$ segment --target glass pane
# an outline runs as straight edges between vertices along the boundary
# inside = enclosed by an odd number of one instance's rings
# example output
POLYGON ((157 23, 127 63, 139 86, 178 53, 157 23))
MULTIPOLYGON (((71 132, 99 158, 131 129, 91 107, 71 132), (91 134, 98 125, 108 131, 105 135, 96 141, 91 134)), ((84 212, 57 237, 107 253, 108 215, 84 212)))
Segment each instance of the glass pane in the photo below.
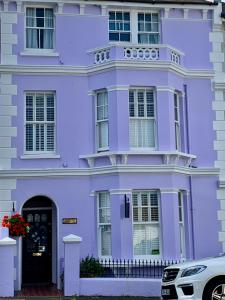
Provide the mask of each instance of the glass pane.
POLYGON ((138 21, 144 21, 144 14, 143 13, 139 13, 138 16, 138 21))
POLYGON ((145 44, 143 43, 148 43, 148 35, 146 34, 138 34, 138 43, 145 44))
POLYGON ((41 222, 47 222, 47 214, 41 214, 41 222))
POLYGON ((112 41, 119 41, 119 33, 111 33, 110 31, 109 36, 109 40, 112 41))
POLYGON ((33 215, 32 214, 28 214, 27 217, 27 222, 31 223, 32 221, 33 223, 33 215))
POLYGON ((35 214, 34 219, 35 222, 40 222, 40 215, 39 214, 35 214))
POLYGON ((130 31, 130 24, 128 23, 124 23, 124 30, 126 31, 130 31))
POLYGON ((47 151, 54 151, 55 145, 55 125, 53 124, 47 124, 47 151))
POLYGON ((125 12, 124 15, 124 19, 125 21, 129 21, 130 19, 130 13, 129 12, 125 12))
POLYGON ((109 30, 115 30, 116 28, 115 27, 115 23, 113 22, 109 22, 109 30))
POLYGON ((33 151, 33 125, 31 124, 26 124, 26 151, 33 151))
POLYGON ((138 24, 138 31, 144 31, 144 23, 140 22, 138 24))
POLYGON ((36 19, 37 25, 37 27, 44 27, 44 18, 38 18, 36 19))
POLYGON ((36 8, 36 16, 39 17, 44 17, 44 8, 36 8))
POLYGON ((116 12, 116 19, 119 20, 123 20, 123 17, 122 12, 116 12))
POLYGON ((115 12, 109 12, 109 19, 111 20, 115 20, 115 12))
POLYGON ((104 225, 106 226, 101 226, 100 231, 101 229, 101 252, 102 256, 110 256, 111 254, 111 226, 109 225, 104 225))
POLYGON ((120 41, 130 41, 130 33, 121 33, 120 36, 120 41))
POLYGON ((108 122, 106 121, 107 122, 102 122, 98 124, 98 128, 99 148, 103 148, 108 147, 108 122))
POLYGON ((145 21, 147 22, 151 22, 152 18, 152 15, 150 14, 145 14, 145 21))

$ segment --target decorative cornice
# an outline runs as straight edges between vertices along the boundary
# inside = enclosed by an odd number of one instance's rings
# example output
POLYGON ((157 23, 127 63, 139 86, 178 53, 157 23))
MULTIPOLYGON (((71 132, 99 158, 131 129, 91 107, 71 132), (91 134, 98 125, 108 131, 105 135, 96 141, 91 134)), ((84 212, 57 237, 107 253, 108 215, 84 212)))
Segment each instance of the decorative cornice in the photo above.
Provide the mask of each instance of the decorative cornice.
POLYGON ((0 65, 0 73, 8 73, 26 75, 64 75, 66 76, 71 75, 86 76, 90 74, 106 72, 117 69, 138 70, 142 69, 144 70, 148 69, 151 70, 162 70, 171 71, 185 77, 190 77, 207 78, 212 79, 214 75, 214 71, 210 70, 189 70, 185 68, 175 64, 171 62, 157 61, 150 61, 152 62, 145 61, 141 62, 135 61, 111 61, 100 65, 86 66, 68 66, 50 65, 46 66, 44 65, 0 65))
POLYGON ((50 177, 62 177, 85 176, 89 176, 106 174, 125 173, 174 173, 188 175, 215 176, 219 175, 219 168, 192 168, 170 165, 151 165, 147 166, 143 165, 118 165, 116 166, 111 166, 90 168, 66 168, 44 169, 20 169, 0 170, 0 178, 11 179, 31 178, 50 177))
POLYGON ((132 193, 132 189, 111 189, 110 191, 109 189, 110 195, 118 195, 131 194, 132 193))

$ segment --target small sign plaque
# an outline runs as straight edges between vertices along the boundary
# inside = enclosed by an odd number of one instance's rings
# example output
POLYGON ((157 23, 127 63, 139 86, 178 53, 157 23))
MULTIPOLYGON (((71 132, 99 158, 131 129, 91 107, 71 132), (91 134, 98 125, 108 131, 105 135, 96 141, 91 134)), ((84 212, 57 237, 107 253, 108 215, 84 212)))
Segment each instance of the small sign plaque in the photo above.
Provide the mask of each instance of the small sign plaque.
POLYGON ((77 224, 77 218, 63 218, 62 221, 63 224, 77 224))

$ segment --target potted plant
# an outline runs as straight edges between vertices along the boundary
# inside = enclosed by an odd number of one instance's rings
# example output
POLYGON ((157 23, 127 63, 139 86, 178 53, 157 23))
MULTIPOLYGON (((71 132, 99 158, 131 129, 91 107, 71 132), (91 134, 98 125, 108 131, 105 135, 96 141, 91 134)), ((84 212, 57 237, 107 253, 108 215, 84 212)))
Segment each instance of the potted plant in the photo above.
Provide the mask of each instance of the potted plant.
POLYGON ((4 216, 2 222, 2 227, 7 227, 9 230, 9 235, 14 237, 27 236, 28 233, 30 228, 29 223, 27 223, 23 217, 18 213, 17 213, 10 216, 4 216))

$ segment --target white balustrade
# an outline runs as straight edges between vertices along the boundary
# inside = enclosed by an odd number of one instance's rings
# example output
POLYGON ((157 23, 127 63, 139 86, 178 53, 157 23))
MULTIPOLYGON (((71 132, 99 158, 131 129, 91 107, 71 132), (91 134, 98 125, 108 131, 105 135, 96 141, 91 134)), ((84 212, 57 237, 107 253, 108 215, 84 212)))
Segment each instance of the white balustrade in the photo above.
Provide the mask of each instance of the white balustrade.
POLYGON ((106 62, 110 60, 110 49, 102 49, 94 53, 95 64, 100 64, 106 62))
POLYGON ((126 59, 141 60, 150 60, 154 61, 159 59, 159 48, 155 48, 139 47, 125 47, 124 50, 124 56, 126 59))
POLYGON ((181 64, 181 60, 180 56, 177 52, 173 51, 171 51, 171 61, 179 65, 181 64))

